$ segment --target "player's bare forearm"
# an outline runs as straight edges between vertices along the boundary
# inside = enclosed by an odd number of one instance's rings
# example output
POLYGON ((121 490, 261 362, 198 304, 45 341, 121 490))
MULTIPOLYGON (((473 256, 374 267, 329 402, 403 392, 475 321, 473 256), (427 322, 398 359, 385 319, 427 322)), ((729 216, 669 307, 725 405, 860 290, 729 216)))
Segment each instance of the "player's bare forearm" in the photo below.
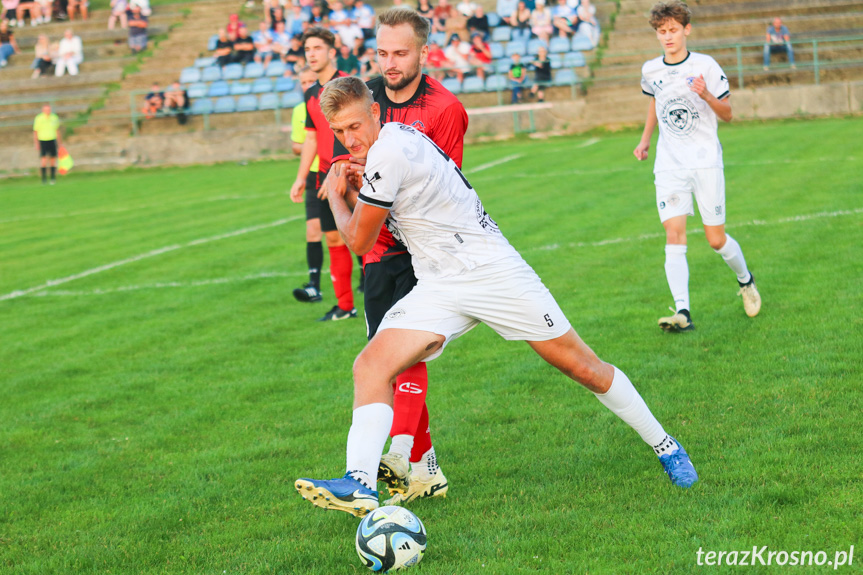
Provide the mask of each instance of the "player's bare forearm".
POLYGON ((366 255, 374 246, 388 211, 361 203, 356 203, 352 213, 345 196, 333 195, 329 199, 330 207, 341 236, 351 251, 357 255, 366 255))
POLYGON ((719 100, 711 96, 712 101, 706 101, 718 118, 725 122, 731 122, 733 115, 729 96, 721 100, 719 100))
POLYGON ((309 173, 312 164, 317 153, 317 141, 316 132, 308 130, 306 138, 303 144, 300 156, 300 165, 297 174, 297 180, 305 180, 309 173))
POLYGON ((651 97, 643 132, 641 140, 633 153, 638 160, 642 161, 647 159, 653 132, 658 123, 655 106, 655 99, 651 97))

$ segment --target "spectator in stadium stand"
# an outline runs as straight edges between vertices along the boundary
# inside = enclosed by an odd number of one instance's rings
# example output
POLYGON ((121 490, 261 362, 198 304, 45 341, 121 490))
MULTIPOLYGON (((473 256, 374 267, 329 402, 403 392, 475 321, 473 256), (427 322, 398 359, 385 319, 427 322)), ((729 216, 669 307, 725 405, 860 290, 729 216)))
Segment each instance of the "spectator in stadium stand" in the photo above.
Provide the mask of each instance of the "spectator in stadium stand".
POLYGON ((69 75, 74 76, 78 74, 78 66, 83 62, 83 47, 80 37, 74 35, 72 29, 67 29, 59 43, 57 59, 55 65, 55 76, 62 76, 68 70, 69 75))
POLYGON ((468 32, 472 35, 480 34, 483 40, 488 40, 490 33, 490 27, 487 15, 485 15, 484 10, 482 6, 477 5, 475 12, 472 16, 468 18, 467 23, 468 32))
POLYGON ((9 27, 8 21, 2 20, 0 23, 0 67, 4 67, 8 64, 8 60, 11 56, 20 52, 17 42, 12 31, 9 27))
POLYGON ((53 65, 53 60, 50 43, 48 38, 45 34, 40 34, 34 47, 35 57, 32 67, 34 68, 32 78, 48 75, 53 65))
POLYGON ((526 44, 529 40, 531 36, 531 12, 527 7, 524 1, 520 0, 515 11, 512 15, 511 19, 513 23, 512 28, 512 41, 517 41, 526 44))
POLYGON ((792 69, 796 69, 794 58, 793 49, 790 40, 790 33, 788 29, 782 22, 780 16, 773 19, 773 24, 768 26, 766 36, 766 42, 764 46, 763 61, 764 70, 768 71, 771 61, 771 54, 780 53, 786 53, 788 58, 789 63, 792 69))
POLYGON ((280 23, 284 25, 287 31, 288 26, 288 22, 282 7, 276 8, 270 21, 271 29, 275 29, 275 26, 280 23))
POLYGON ((514 26, 514 21, 513 17, 518 7, 517 0, 497 0, 496 9, 496 13, 500 16, 502 25, 510 26, 514 26))
POLYGON ((0 14, 0 21, 4 20, 8 21, 9 27, 14 27, 17 23, 17 8, 19 4, 19 0, 2 0, 2 14, 0 14))
POLYGON ((438 0, 433 9, 432 32, 446 32, 446 21, 450 13, 450 7, 447 0, 438 0))
POLYGON ((111 0, 110 7, 111 5, 111 13, 108 22, 108 29, 114 29, 118 19, 122 28, 125 29, 128 27, 127 20, 127 16, 128 4, 127 0, 111 0))
POLYGON ((435 29, 434 7, 431 5, 430 0, 418 0, 418 4, 417 9, 418 13, 429 21, 432 27, 432 32, 436 32, 439 30, 435 29))
POLYGON ((352 18, 363 33, 363 39, 367 40, 375 37, 375 22, 376 20, 374 11, 372 7, 368 5, 362 0, 355 0, 353 10, 352 18))
POLYGON ((60 121, 57 115, 52 113, 50 104, 45 103, 42 108, 42 112, 35 117, 33 126, 34 144, 40 156, 41 175, 42 183, 47 184, 47 169, 50 163, 50 182, 52 186, 55 182, 56 172, 56 161, 58 153, 58 148, 61 142, 60 133, 60 121))
POLYGON ((36 26, 39 22, 41 15, 40 5, 34 0, 22 0, 17 3, 15 15, 16 14, 17 23, 18 27, 25 27, 25 12, 29 14, 31 26, 36 26))
POLYGON ((290 70, 293 72, 300 69, 305 62, 305 55, 302 43, 302 36, 293 36, 289 41, 288 48, 284 55, 284 60, 290 70))
POLYGON ((467 18, 458 10, 453 6, 449 6, 449 14, 445 24, 445 32, 449 37, 453 34, 458 34, 463 41, 469 41, 470 37, 467 27, 467 18))
POLYGON ((324 10, 323 6, 316 3, 311 7, 311 11, 309 21, 309 26, 316 26, 328 28, 329 26, 329 21, 327 13, 324 10))
POLYGON ((218 35, 219 35, 214 52, 217 66, 224 67, 232 62, 233 42, 228 37, 225 28, 219 30, 218 35))
POLYGON ((557 0, 557 5, 552 9, 553 24, 561 37, 568 37, 574 34, 577 27, 577 19, 574 8, 568 5, 567 0, 557 0))
POLYGON ((293 4, 291 8, 291 13, 286 16, 286 30, 291 36, 302 35, 308 25, 309 15, 303 11, 302 7, 297 4, 293 4))
POLYGON ((536 0, 536 6, 531 15, 531 32, 547 44, 554 31, 553 20, 551 10, 545 6, 545 0, 536 0))
POLYGON ((486 67, 492 63, 492 57, 489 45, 485 42, 480 34, 475 34, 471 39, 470 49, 471 49, 469 61, 475 68, 478 77, 485 80, 486 71, 486 67))
POLYGON ((377 55, 374 48, 367 48, 360 59, 361 69, 361 76, 365 82, 382 74, 380 67, 377 61, 377 55))
POLYGON ((254 58, 255 62, 261 63, 265 67, 269 65, 273 55, 273 37, 268 27, 266 22, 262 21, 259 24, 259 30, 255 32, 252 36, 256 52, 254 58))
POLYGON ((142 111, 146 119, 153 119, 162 109, 164 104, 165 96, 159 86, 159 84, 154 82, 151 87, 150 92, 146 94, 142 111))
POLYGON ((353 76, 359 75, 360 65, 359 60, 353 53, 348 45, 342 45, 339 51, 339 54, 336 60, 337 68, 340 71, 353 76))
POLYGON ((39 3, 41 14, 40 23, 44 24, 51 22, 54 11, 54 7, 53 6, 54 0, 37 0, 38 5, 39 3))
POLYGON ((511 56, 512 61, 508 75, 512 91, 511 103, 515 104, 521 100, 521 92, 525 84, 527 76, 526 66, 521 61, 520 54, 516 53, 511 56))
POLYGON ((274 29, 273 18, 275 14, 275 10, 280 8, 279 0, 265 0, 263 4, 263 20, 268 26, 270 30, 274 29))
POLYGON ((164 110, 176 114, 179 125, 184 125, 187 121, 187 111, 189 107, 189 99, 187 91, 183 89, 179 82, 174 81, 164 95, 164 110))
POLYGON ((591 2, 591 0, 581 0, 576 9, 576 17, 575 24, 576 30, 588 37, 595 48, 598 44, 600 39, 599 32, 599 26, 595 16, 596 12, 596 8, 591 2))
POLYGON ((462 0, 454 7, 466 18, 470 18, 475 12, 478 5, 468 0, 462 0))
POLYGON ((131 6, 131 11, 128 17, 128 43, 132 54, 137 54, 143 51, 147 48, 148 38, 148 17, 143 14, 141 6, 133 2, 131 6))
POLYGON ((444 52, 450 66, 453 69, 449 72, 454 73, 459 82, 463 81, 464 75, 470 71, 471 67, 468 59, 471 51, 470 44, 460 40, 459 36, 454 34, 450 39, 450 42, 444 52))
POLYGON ((255 60, 255 44, 246 27, 240 27, 239 34, 237 39, 234 43, 234 50, 235 52, 234 61, 245 65, 255 60))
POLYGON ((428 74, 439 81, 444 79, 447 76, 443 69, 448 68, 450 64, 446 57, 444 50, 439 43, 432 41, 430 44, 427 58, 426 65, 429 70, 428 74))
POLYGON ((89 4, 88 0, 68 0, 67 9, 67 16, 69 21, 73 21, 76 8, 79 12, 82 20, 88 20, 88 12, 89 4))
POLYGON ((234 36, 238 35, 239 28, 245 24, 239 20, 238 14, 230 14, 228 23, 226 26, 226 32, 229 36, 233 34, 234 36))
POLYGON ((550 84, 552 79, 551 74, 551 64, 548 55, 548 49, 543 46, 539 48, 537 56, 530 66, 534 71, 534 77, 535 81, 530 90, 531 95, 537 96, 539 102, 543 102, 545 94, 544 88, 550 84))
POLYGON ((148 17, 152 15, 152 11, 149 4, 149 0, 129 0, 130 7, 133 5, 137 5, 141 8, 141 12, 143 15, 148 17))
POLYGON ((328 15, 331 30, 337 33, 338 28, 351 22, 347 12, 344 8, 343 3, 337 1, 332 3, 330 11, 328 15))

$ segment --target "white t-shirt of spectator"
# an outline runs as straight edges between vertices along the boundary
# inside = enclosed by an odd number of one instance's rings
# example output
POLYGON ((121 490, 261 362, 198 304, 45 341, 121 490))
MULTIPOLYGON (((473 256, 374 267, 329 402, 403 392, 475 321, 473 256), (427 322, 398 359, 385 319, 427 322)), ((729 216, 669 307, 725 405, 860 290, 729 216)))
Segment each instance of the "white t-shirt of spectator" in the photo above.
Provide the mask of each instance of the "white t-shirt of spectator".
POLYGON ((454 162, 426 136, 410 126, 392 121, 383 126, 378 140, 370 149, 358 201, 391 210, 386 225, 396 239, 402 242, 411 254, 416 276, 419 280, 459 276, 480 266, 519 256, 500 231, 496 223, 485 211, 479 197, 454 162))
POLYGON ((470 70, 470 65, 468 59, 471 50, 470 43, 461 41, 457 46, 451 44, 447 46, 444 52, 447 59, 451 62, 453 67, 465 71, 470 70))
POLYGON ((460 13, 466 17, 471 17, 475 12, 478 5, 468 0, 463 0, 457 4, 456 8, 460 13))
POLYGON ((361 29, 370 29, 374 28, 374 10, 369 6, 365 4, 360 7, 354 8, 352 17, 361 29))
POLYGON ((356 39, 364 37, 362 31, 358 25, 354 24, 344 25, 338 27, 335 31, 341 39, 343 44, 353 48, 355 44, 356 39))
POLYGON ((331 26, 340 27, 347 24, 349 19, 348 13, 343 9, 331 11, 329 15, 329 19, 331 26))
POLYGON ((71 53, 72 55, 71 59, 75 62, 79 64, 83 61, 83 50, 81 38, 75 35, 71 39, 64 36, 59 43, 58 50, 59 56, 65 58, 67 54, 71 53))
POLYGON ((251 35, 257 51, 264 54, 273 52, 273 34, 269 31, 265 31, 257 30, 251 35))
POLYGON ((659 132, 654 172, 684 169, 723 168, 722 148, 717 133, 718 123, 716 115, 706 102, 689 89, 693 80, 703 75, 708 91, 720 100, 729 96, 729 82, 722 69, 713 58, 705 54, 690 52, 685 60, 677 64, 669 65, 660 57, 647 61, 642 67, 641 90, 647 95, 655 98, 659 132))

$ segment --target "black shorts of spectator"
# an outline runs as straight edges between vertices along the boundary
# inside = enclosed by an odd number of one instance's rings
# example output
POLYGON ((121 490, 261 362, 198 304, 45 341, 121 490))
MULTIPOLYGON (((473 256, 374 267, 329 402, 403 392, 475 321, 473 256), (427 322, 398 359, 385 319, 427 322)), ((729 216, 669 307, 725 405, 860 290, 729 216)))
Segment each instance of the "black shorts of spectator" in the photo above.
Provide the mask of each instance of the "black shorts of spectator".
POLYGON ((178 123, 183 126, 187 121, 187 113, 190 106, 189 99, 187 91, 182 88, 179 82, 174 82, 164 94, 164 103, 163 112, 167 114, 173 114, 177 116, 178 123))

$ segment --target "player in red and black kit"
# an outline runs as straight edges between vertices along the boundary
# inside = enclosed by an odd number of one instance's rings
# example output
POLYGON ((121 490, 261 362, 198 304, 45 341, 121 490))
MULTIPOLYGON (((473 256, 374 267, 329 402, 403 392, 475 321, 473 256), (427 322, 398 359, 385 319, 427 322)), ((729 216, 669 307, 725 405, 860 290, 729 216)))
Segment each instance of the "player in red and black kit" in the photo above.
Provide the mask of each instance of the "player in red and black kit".
MULTIPOLYGON (((429 23, 414 10, 396 8, 383 12, 378 19, 377 41, 378 61, 384 76, 370 80, 367 84, 380 106, 382 123, 398 122, 413 126, 427 135, 461 168, 463 155, 463 141, 468 121, 466 112, 459 100, 436 80, 421 73, 428 51, 429 23)), ((425 401, 428 385, 426 363, 420 362, 405 371, 397 378, 394 393, 394 415, 390 451, 382 456, 379 478, 387 483, 393 496, 386 504, 404 503, 419 497, 445 496, 448 484, 437 463, 429 431, 429 416, 425 401), (408 475, 408 459, 412 465, 408 481, 403 481, 408 475)), ((366 276, 364 298, 369 340, 373 337, 385 315, 397 301, 409 293, 416 283, 410 255, 384 226, 373 249, 363 257, 366 276)), ((347 160, 350 154, 335 140, 334 162, 347 160)))
POLYGON ((330 261, 330 270, 337 304, 318 321, 332 321, 357 317, 351 283, 353 267, 353 257, 339 234, 327 200, 318 198, 318 190, 330 167, 335 138, 320 109, 319 96, 322 86, 334 78, 346 75, 337 70, 335 64, 335 36, 328 30, 316 27, 306 31, 302 38, 307 63, 319 80, 305 92, 307 136, 303 146, 298 174, 290 193, 292 201, 299 203, 308 184, 315 184, 306 195, 307 243, 307 256, 310 272, 310 282, 294 291, 294 297, 300 301, 321 301, 319 280, 323 254, 320 244, 320 231, 326 235, 330 261), (316 180, 310 180, 310 168, 316 154, 319 158, 319 169, 316 180), (314 223, 316 219, 321 223, 319 232, 314 223))

